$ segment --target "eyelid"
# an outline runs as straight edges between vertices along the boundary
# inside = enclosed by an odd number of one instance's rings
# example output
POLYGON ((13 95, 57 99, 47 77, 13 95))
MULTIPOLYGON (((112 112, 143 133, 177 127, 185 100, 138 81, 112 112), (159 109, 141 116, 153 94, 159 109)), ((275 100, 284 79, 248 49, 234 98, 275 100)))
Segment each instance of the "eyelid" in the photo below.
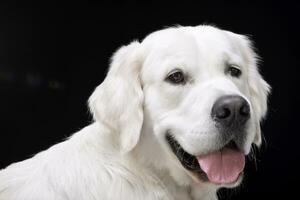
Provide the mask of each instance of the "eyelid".
POLYGON ((240 70, 242 70, 240 66, 241 65, 228 63, 227 66, 228 67, 232 67, 236 68, 240 70))
POLYGON ((181 73, 185 74, 183 70, 178 68, 174 68, 176 69, 172 69, 172 70, 168 72, 167 77, 172 74, 176 72, 183 72, 181 73))

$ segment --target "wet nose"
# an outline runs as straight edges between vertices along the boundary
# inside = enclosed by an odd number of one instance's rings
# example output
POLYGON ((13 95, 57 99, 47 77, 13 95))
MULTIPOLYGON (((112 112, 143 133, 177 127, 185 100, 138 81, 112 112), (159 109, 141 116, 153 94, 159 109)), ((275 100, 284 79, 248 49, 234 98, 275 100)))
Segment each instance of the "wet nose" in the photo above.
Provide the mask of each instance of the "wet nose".
POLYGON ((250 107, 248 103, 243 97, 236 95, 227 95, 221 97, 217 99, 212 108, 211 115, 212 119, 215 121, 224 128, 228 128, 232 127, 239 128, 245 124, 248 120, 250 117, 250 107))

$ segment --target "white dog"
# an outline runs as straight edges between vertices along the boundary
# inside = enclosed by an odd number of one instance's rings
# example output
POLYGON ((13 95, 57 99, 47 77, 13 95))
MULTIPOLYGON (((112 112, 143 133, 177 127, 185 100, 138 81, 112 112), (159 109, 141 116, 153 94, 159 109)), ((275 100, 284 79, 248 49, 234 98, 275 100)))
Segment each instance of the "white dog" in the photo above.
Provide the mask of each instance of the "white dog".
POLYGON ((266 112, 269 87, 257 70, 257 58, 247 37, 210 26, 198 26, 194 27, 177 27, 169 28, 152 33, 141 42, 134 42, 119 49, 113 57, 110 69, 103 83, 97 87, 89 100, 89 106, 96 122, 76 133, 66 141, 59 143, 27 160, 13 164, 0 172, 0 200, 100 200, 139 199, 143 200, 166 199, 190 200, 203 199, 217 199, 216 191, 221 187, 235 187, 241 182, 246 155, 250 152, 252 142, 259 146, 261 142, 260 121, 266 112))

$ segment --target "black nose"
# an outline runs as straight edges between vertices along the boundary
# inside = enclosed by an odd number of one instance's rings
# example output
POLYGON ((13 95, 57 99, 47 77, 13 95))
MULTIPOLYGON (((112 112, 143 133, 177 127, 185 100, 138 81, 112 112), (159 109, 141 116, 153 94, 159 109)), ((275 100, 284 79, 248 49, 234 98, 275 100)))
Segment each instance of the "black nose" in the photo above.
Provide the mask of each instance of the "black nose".
POLYGON ((214 121, 218 122, 223 128, 232 127, 238 128, 245 124, 246 122, 250 117, 250 107, 248 103, 245 99, 240 96, 234 95, 226 95, 228 96, 223 96, 218 99, 217 100, 214 104, 212 108, 211 115, 214 121))

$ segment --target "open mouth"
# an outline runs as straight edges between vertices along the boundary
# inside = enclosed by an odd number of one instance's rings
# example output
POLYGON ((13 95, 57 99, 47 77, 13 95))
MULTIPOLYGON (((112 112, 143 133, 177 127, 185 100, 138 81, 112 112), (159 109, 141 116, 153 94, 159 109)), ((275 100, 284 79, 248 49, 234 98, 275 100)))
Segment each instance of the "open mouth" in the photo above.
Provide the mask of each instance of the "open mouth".
POLYGON ((245 163, 245 157, 243 153, 239 151, 234 141, 231 141, 221 149, 205 155, 194 156, 185 151, 172 135, 168 133, 166 135, 166 139, 170 146, 170 147, 184 168, 186 169, 198 178, 205 182, 208 181, 217 184, 231 184, 236 183, 243 171, 245 163))

